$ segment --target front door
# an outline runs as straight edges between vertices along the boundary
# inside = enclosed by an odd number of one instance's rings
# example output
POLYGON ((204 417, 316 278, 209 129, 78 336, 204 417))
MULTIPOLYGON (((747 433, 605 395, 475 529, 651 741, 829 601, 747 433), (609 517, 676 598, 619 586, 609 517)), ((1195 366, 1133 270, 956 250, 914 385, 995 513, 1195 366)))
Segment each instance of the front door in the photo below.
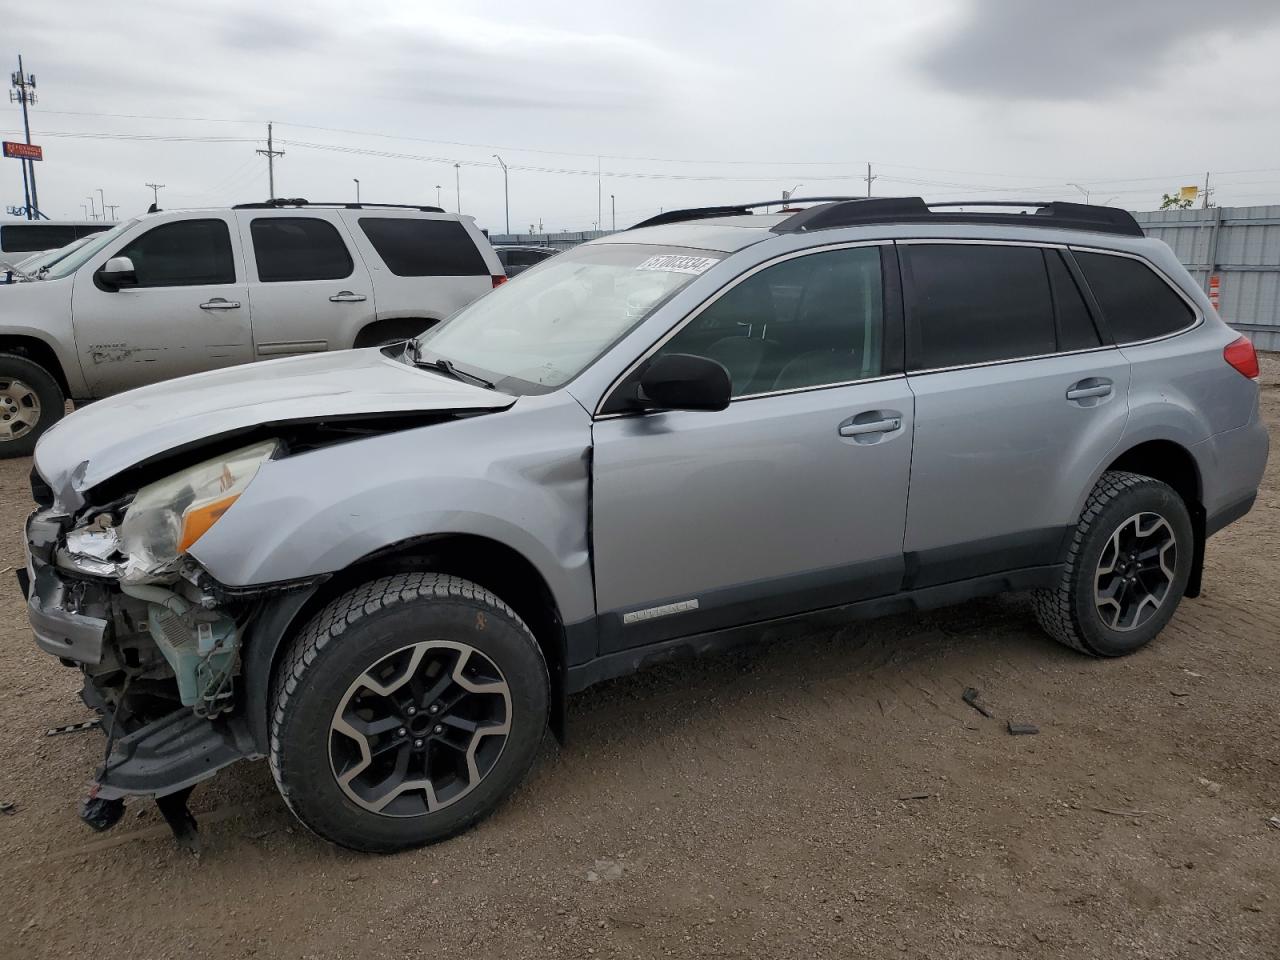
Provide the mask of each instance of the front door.
POLYGON ((253 305, 256 352, 259 358, 351 348, 359 331, 376 319, 374 292, 368 269, 359 255, 352 252, 342 219, 325 211, 251 209, 240 211, 241 230, 249 245, 250 299, 253 305))
POLYGON ((73 294, 73 320, 75 341, 90 393, 94 398, 170 378, 245 362, 253 359, 250 307, 235 218, 212 212, 192 218, 159 223, 97 254, 75 274, 73 294), (130 257, 137 275, 137 285, 113 291, 104 289, 95 281, 95 273, 110 257, 130 257))
POLYGON ((696 353, 724 362, 733 380, 734 400, 720 412, 667 411, 599 419, 594 426, 593 538, 601 653, 896 592, 903 577, 902 542, 911 451, 913 400, 908 384, 884 349, 886 301, 897 297, 892 272, 883 270, 881 246, 862 245, 790 257, 750 272, 706 306, 659 349, 665 353, 696 353))
POLYGON ((923 587, 1058 563, 1092 476, 1105 464, 1123 432, 1131 367, 1118 349, 1104 345, 1078 285, 1070 256, 1061 248, 1006 244, 914 242, 900 244, 907 315, 907 370, 916 401, 914 451, 905 547, 912 573, 911 586, 923 587))

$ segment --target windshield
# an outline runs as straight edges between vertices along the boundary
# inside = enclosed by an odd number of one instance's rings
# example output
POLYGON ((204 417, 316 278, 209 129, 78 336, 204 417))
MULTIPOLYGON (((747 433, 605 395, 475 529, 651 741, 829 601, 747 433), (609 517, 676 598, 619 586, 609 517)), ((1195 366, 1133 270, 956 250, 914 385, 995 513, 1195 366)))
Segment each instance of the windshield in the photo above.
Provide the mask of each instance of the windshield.
POLYGON ((464 371, 471 371, 505 389, 528 393, 544 393, 571 380, 668 298, 716 263, 724 254, 700 250, 633 244, 598 244, 574 248, 533 267, 420 336, 418 342, 420 359, 446 358, 464 371))
POLYGON ((95 236, 88 236, 71 242, 65 246, 38 254, 21 261, 17 266, 20 270, 29 275, 34 275, 42 268, 49 267, 65 258, 91 241, 95 236))
POLYGON ((57 279, 70 275, 100 251, 117 240, 122 233, 138 222, 136 218, 124 222, 107 231, 91 236, 87 243, 52 265, 44 274, 45 279, 57 279))

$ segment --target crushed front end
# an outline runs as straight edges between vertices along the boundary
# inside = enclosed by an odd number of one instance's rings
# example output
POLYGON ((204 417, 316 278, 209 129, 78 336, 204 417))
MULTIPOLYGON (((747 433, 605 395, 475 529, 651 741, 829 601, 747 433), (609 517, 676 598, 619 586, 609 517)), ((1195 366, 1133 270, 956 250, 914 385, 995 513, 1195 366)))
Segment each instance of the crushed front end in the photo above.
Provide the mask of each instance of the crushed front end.
POLYGON ((243 641, 271 591, 228 591, 186 554, 186 549, 225 512, 277 446, 270 442, 238 450, 182 470, 109 502, 95 504, 90 497, 74 511, 62 507, 34 470, 31 488, 39 506, 26 523, 27 565, 19 574, 37 646, 84 675, 82 699, 101 715, 108 746, 81 816, 94 827, 104 830, 118 819, 125 796, 154 795, 181 840, 180 822, 192 826, 184 801, 192 786, 239 759, 262 756, 261 739, 247 719, 243 701, 243 641))

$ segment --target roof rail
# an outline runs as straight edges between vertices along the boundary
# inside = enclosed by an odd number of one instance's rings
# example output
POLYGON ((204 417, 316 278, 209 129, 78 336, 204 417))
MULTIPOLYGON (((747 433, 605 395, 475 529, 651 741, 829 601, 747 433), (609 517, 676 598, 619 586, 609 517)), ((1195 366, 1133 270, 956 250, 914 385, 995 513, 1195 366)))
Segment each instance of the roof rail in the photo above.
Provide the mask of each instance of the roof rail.
POLYGON ((231 209, 275 209, 293 207, 320 206, 325 207, 338 207, 348 209, 384 208, 416 210, 421 212, 438 213, 447 212, 439 206, 362 202, 358 203, 346 202, 314 202, 301 198, 275 198, 267 201, 237 204, 231 209))
POLYGON ((853 197, 839 196, 835 197, 819 197, 778 199, 740 204, 669 210, 635 224, 627 229, 634 229, 665 224, 718 217, 750 214, 755 209, 773 206, 785 206, 791 203, 810 203, 853 200, 853 197))
POLYGON ((852 199, 828 203, 798 212, 772 227, 776 233, 790 233, 857 225, 911 223, 942 224, 946 223, 991 224, 1072 229, 1141 237, 1144 233, 1132 215, 1124 209, 1059 201, 959 201, 927 204, 918 197, 852 199), (1024 212, 951 211, 955 207, 1014 208, 1024 212))

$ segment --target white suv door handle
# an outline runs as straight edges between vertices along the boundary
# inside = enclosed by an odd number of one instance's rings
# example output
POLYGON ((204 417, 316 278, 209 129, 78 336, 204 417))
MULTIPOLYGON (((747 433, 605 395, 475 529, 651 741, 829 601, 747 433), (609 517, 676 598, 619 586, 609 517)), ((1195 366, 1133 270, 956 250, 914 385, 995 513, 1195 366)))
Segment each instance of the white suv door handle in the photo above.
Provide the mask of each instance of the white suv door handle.
POLYGON ((344 290, 333 296, 329 297, 330 302, 362 302, 368 298, 364 295, 357 294, 348 290, 344 290))
POLYGON ((1068 389, 1066 393, 1066 400, 1079 400, 1104 397, 1111 395, 1113 387, 1110 381, 1086 385, 1089 381, 1084 381, 1068 389))
POLYGON ((242 305, 237 301, 229 301, 224 298, 216 297, 210 300, 200 304, 200 308, 206 310, 226 310, 239 309, 242 305))

